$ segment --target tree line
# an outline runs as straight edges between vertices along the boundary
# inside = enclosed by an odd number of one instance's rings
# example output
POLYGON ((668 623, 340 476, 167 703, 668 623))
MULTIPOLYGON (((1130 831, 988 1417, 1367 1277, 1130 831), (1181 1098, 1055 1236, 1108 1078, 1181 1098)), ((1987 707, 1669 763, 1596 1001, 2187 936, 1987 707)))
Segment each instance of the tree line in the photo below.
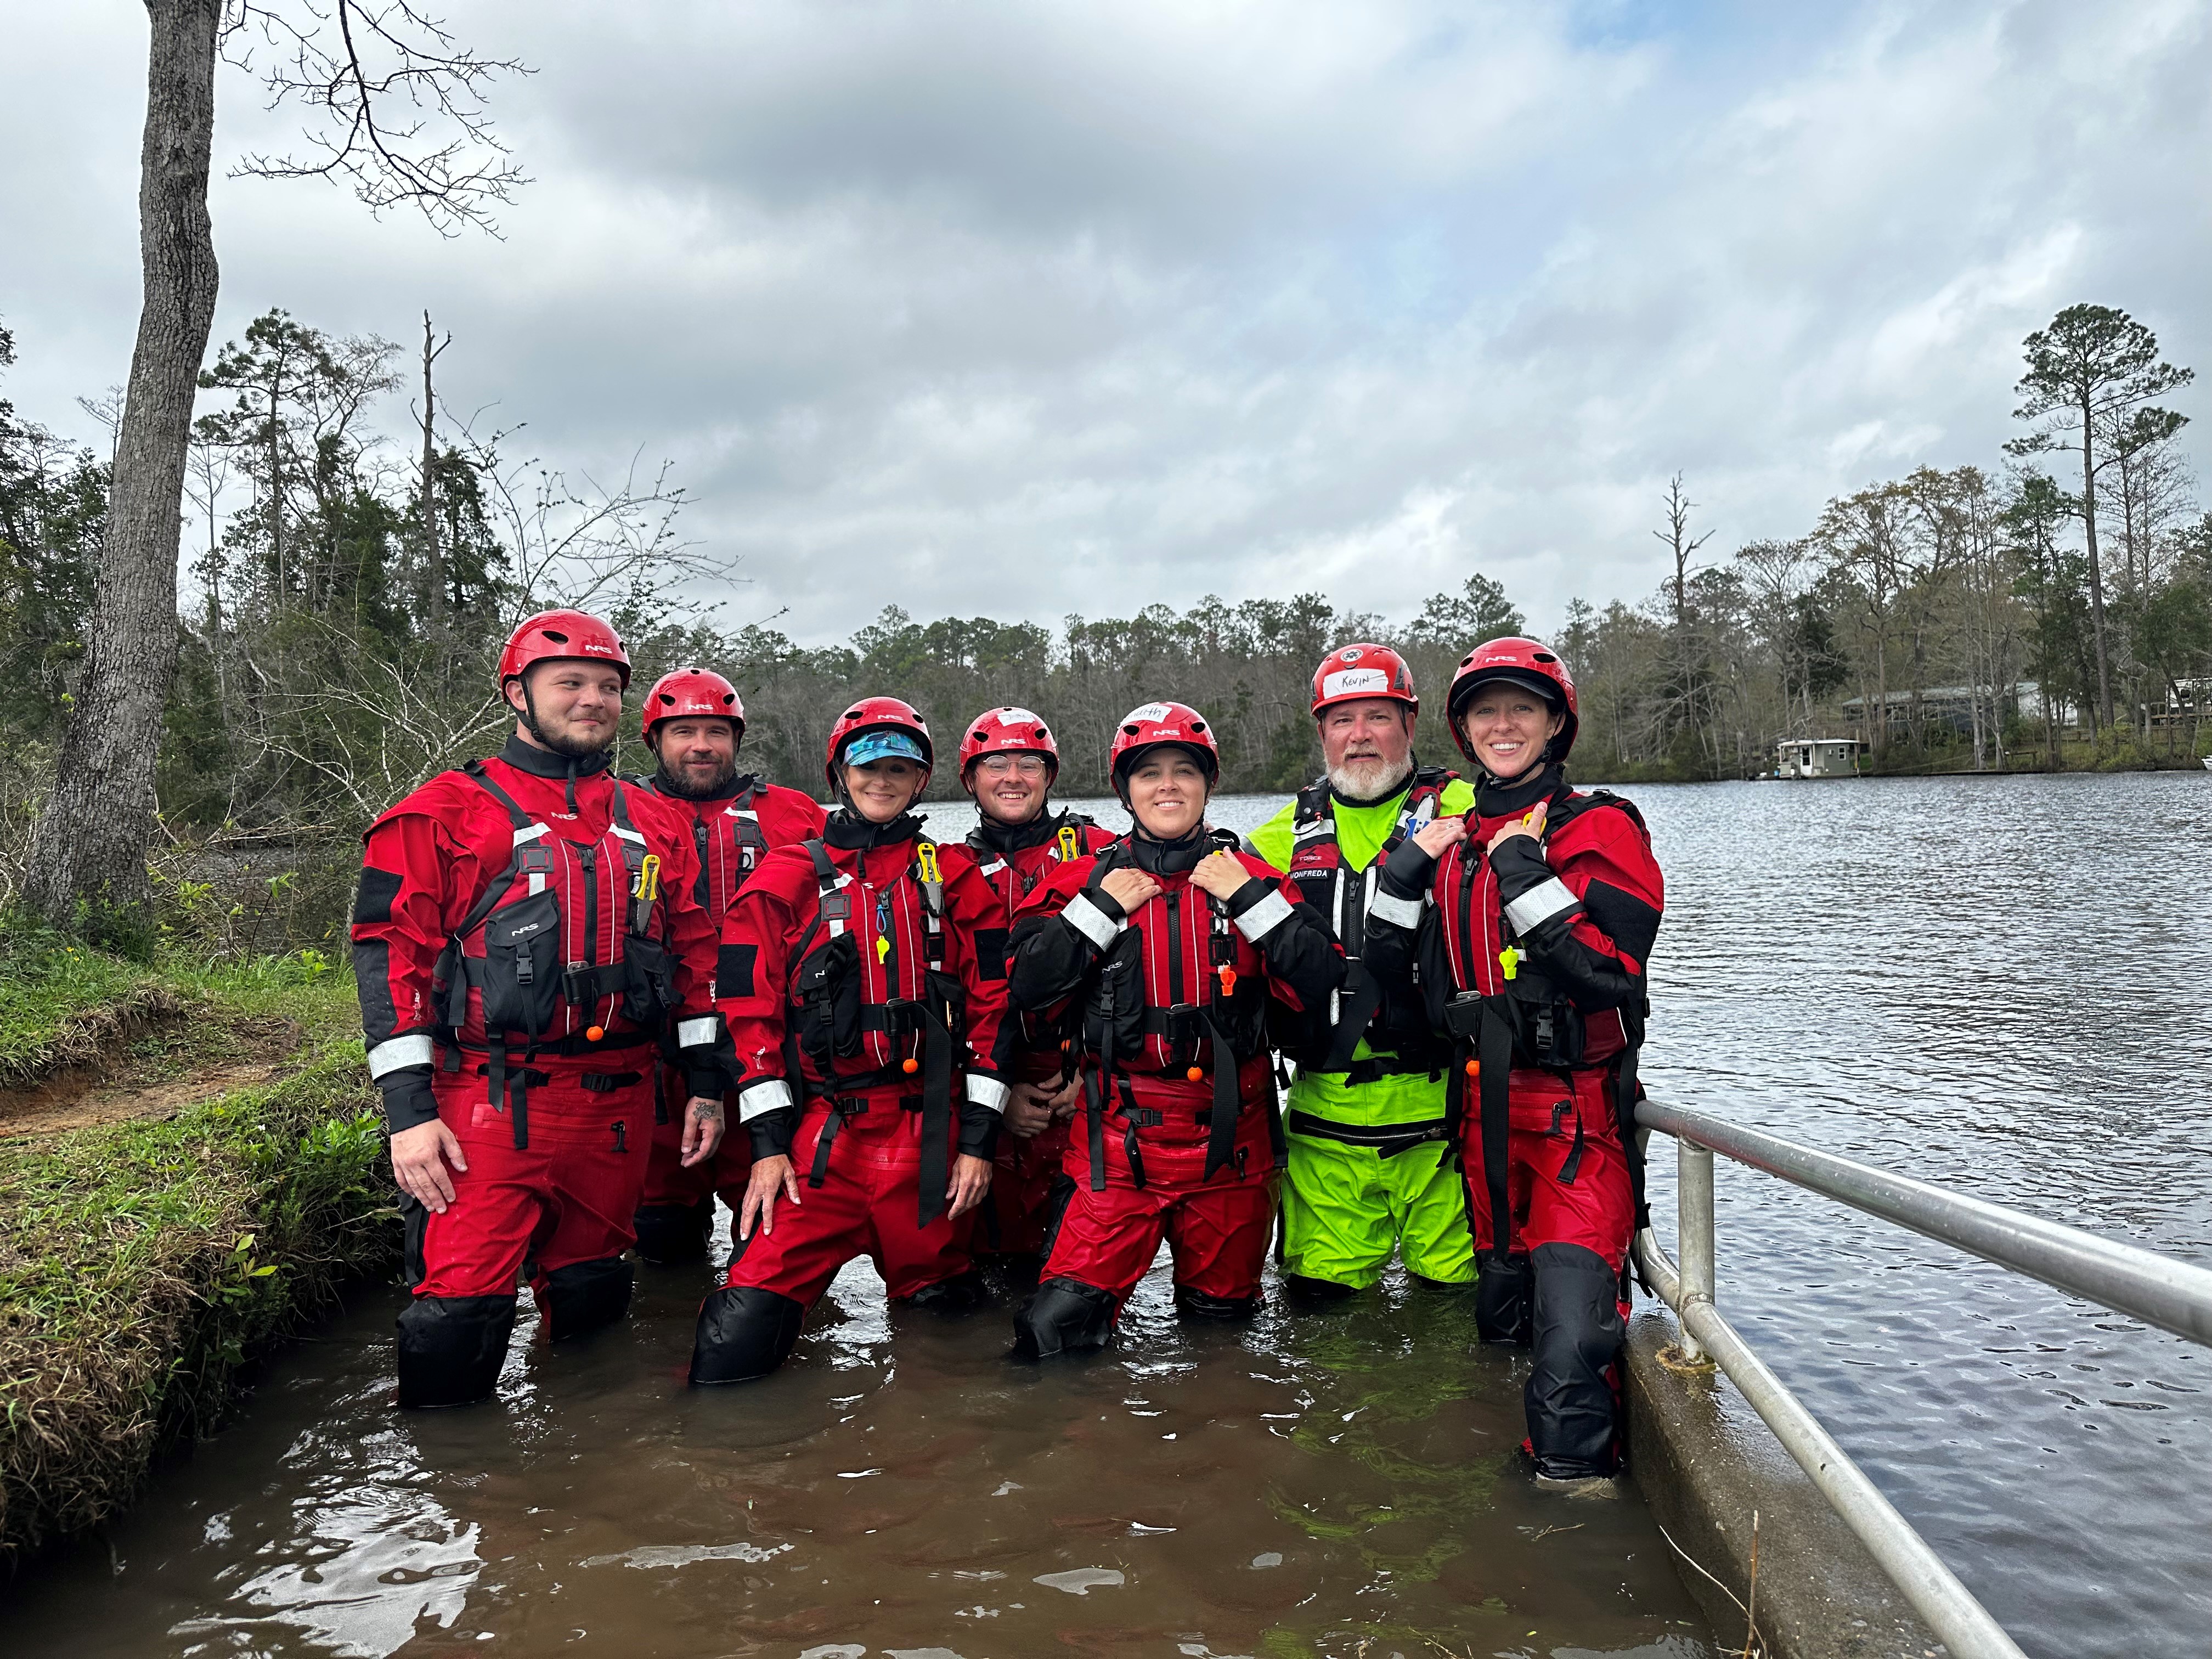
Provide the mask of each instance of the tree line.
MULTIPOLYGON (((558 603, 597 609, 630 641, 641 688, 665 669, 696 661, 728 672, 746 699, 750 763, 801 787, 817 785, 830 712, 863 691, 893 690, 917 702, 949 748, 967 718, 1001 702, 1036 707, 1058 728, 1066 792, 1102 793, 1111 724, 1137 702, 1172 694, 1206 710, 1221 736, 1227 789, 1287 791, 1316 769, 1307 696, 1318 658, 1350 640, 1387 641, 1407 654, 1433 714, 1461 653, 1528 623, 1501 583, 1480 571, 1401 618, 1342 609, 1315 592, 1040 623, 984 617, 918 619, 892 605, 842 642, 808 647, 767 621, 733 625, 668 595, 733 573, 682 534, 683 490, 663 468, 605 487, 573 482, 527 453, 523 428, 481 434, 443 415, 435 376, 447 345, 425 317, 419 346, 331 334, 273 309, 218 349, 203 370, 187 456, 177 665, 152 765, 162 848, 206 854, 277 846, 343 865, 368 819, 425 774, 483 750, 507 720, 491 681, 500 642, 520 616, 558 603)), ((1765 768, 1778 738, 1865 732, 1878 764, 1984 767, 2195 746, 2197 691, 2212 675, 2212 528, 2175 441, 2185 418, 2152 400, 2189 383, 2141 325, 2105 307, 2074 307, 2027 341, 2021 439, 1996 465, 1926 466, 1835 499, 1796 538, 1753 539, 1718 557, 1679 477, 1656 503, 1662 580, 1644 600, 1571 601, 1553 637, 1582 688, 1583 778, 1732 778, 1765 768)), ((112 499, 112 459, 0 407, 0 904, 22 891, 33 815, 52 780, 77 699, 112 499)), ((1448 739, 1432 722, 1424 747, 1448 759, 1448 739)), ((649 764, 626 732, 623 766, 649 764)))

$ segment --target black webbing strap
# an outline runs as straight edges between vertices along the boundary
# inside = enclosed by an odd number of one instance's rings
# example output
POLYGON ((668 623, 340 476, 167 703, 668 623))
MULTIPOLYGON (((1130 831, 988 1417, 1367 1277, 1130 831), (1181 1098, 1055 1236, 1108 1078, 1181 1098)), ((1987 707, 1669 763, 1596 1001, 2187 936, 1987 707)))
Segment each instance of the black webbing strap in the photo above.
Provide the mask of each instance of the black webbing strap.
POLYGON ((665 1068, 657 1065, 653 1067, 653 1082, 654 1120, 656 1126, 665 1125, 671 1121, 665 1095, 665 1068))
POLYGON ((1426 1073, 1433 1079, 1439 1073, 1440 1066, 1425 1060, 1409 1060, 1393 1054, 1370 1054, 1351 1062, 1343 1071, 1348 1086, 1358 1086, 1388 1077, 1426 1073))
POLYGON ((1117 1082, 1121 1102, 1125 1118, 1124 1152, 1130 1168, 1133 1184, 1140 1192, 1147 1184, 1138 1130, 1139 1109, 1136 1104, 1133 1089, 1127 1078, 1119 1078, 1117 1082))
POLYGON ((1482 1013, 1478 1042, 1480 1128, 1492 1236, 1492 1255, 1501 1261, 1510 1254, 1511 1222, 1508 1174, 1510 1151, 1510 1083, 1513 1048, 1512 1030, 1507 1019, 1486 1001, 1482 1013))
POLYGON ((833 1097, 830 1103, 830 1109, 818 1136, 814 1159, 806 1182, 811 1188, 820 1188, 824 1183, 829 1166, 832 1145, 847 1118, 865 1115, 870 1108, 866 1100, 833 1097))
POLYGON ((947 1210, 950 1173, 950 1146, 953 1133, 951 1090, 953 1039, 945 1010, 933 997, 920 1004, 926 1024, 923 1038, 923 1101, 921 1130, 919 1215, 921 1226, 927 1227, 947 1210))
POLYGON ((1632 1043, 1614 1060, 1612 1069, 1612 1085, 1616 1123, 1630 1176, 1634 1208, 1634 1226, 1638 1231, 1650 1226, 1650 1221, 1646 1194, 1645 1158, 1635 1118, 1635 1109, 1639 1095, 1638 1065, 1640 1044, 1632 1043))
POLYGON ((1103 1126, 1104 1114, 1104 1091, 1103 1065, 1081 1068, 1087 1121, 1091 1191, 1103 1191, 1107 1186, 1103 1126))
POLYGON ((495 1111, 512 1111, 514 1145, 517 1150, 527 1149, 527 1098, 531 1073, 526 1066, 509 1074, 505 1033, 491 1035, 487 1070, 489 1099, 495 1111))
POLYGON ((1201 1179, 1210 1180, 1218 1170, 1234 1160, 1235 1123, 1239 1114, 1237 1062, 1228 1038, 1210 1006, 1201 1014, 1209 1037, 1212 1063, 1212 1103, 1208 1128, 1207 1151, 1201 1179))

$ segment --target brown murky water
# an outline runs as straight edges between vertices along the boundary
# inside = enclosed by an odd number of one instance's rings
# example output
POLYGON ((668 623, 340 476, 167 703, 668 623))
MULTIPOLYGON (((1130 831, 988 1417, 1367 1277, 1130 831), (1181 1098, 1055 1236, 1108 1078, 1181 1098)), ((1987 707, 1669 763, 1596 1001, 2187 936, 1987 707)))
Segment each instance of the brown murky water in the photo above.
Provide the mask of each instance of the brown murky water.
POLYGON ((702 1272, 647 1269, 632 1324, 557 1352, 517 1340, 494 1408, 404 1416, 389 1408, 397 1292, 376 1292, 273 1370, 240 1422, 163 1473, 131 1518, 15 1584, 0 1619, 0 1649, 13 1656, 521 1653, 988 1659, 1012 1655, 1618 1655, 1705 1659, 1713 1649, 1633 1488, 1614 1502, 1539 1498, 1515 1464, 1522 1367, 1503 1353, 1474 1354, 1467 1302, 1397 1285, 1355 1309, 1294 1316, 1276 1306, 1246 1330, 1188 1329, 1175 1320, 1163 1266, 1138 1291, 1118 1352, 1042 1369, 1011 1363, 1004 1307, 952 1318, 886 1311, 879 1279, 861 1262, 841 1277, 782 1374, 750 1388, 692 1394, 681 1384, 702 1272))

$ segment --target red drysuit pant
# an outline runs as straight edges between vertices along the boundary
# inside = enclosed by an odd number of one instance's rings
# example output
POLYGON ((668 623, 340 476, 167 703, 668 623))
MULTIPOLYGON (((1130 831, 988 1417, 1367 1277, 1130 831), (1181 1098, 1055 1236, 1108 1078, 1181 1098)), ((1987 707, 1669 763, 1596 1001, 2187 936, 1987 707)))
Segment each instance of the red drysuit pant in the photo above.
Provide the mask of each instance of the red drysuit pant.
POLYGON ((714 1155, 687 1169, 682 1165, 682 1139, 688 1089, 683 1072, 665 1067, 662 1091, 668 1121, 654 1125, 641 1207, 675 1206, 691 1207, 717 1195, 735 1212, 740 1206, 751 1163, 750 1142, 738 1126, 737 1097, 733 1092, 725 1101, 727 1129, 722 1144, 714 1155))
POLYGON ((825 1102, 811 1103, 793 1140, 791 1155, 801 1188, 798 1205, 780 1194, 770 1231, 757 1224, 751 1237, 738 1241, 723 1282, 727 1286, 763 1288, 811 1306, 845 1263, 865 1254, 882 1275, 892 1298, 903 1298, 969 1270, 971 1218, 939 1215, 925 1228, 918 1223, 921 1113, 902 1108, 896 1095, 867 1096, 868 1111, 843 1122, 832 1139, 823 1186, 810 1185, 819 1139, 832 1115, 825 1102))
MULTIPOLYGON (((1572 1244, 1592 1250, 1618 1273, 1624 1264, 1634 1222, 1632 1186, 1611 1101, 1609 1073, 1597 1070, 1574 1073, 1571 1090, 1553 1073, 1516 1068, 1510 1085, 1508 1196, 1511 1214, 1509 1250, 1524 1254, 1547 1243, 1572 1244)), ((1479 1253, 1492 1249, 1491 1205, 1478 1111, 1470 1099, 1462 1133, 1466 1176, 1479 1253)))
POLYGON ((1063 1120, 1051 1123, 1030 1139, 1020 1139, 1002 1126, 995 1153, 993 1182, 985 1206, 981 1208, 975 1243, 979 1254, 1036 1255, 1043 1251, 1053 1188, 1060 1177, 1069 1138, 1069 1123, 1063 1120))
POLYGON ((441 1214, 412 1206, 408 1252, 414 1293, 419 1297, 512 1296, 526 1264, 533 1284, 542 1288, 547 1274, 572 1264, 618 1257, 634 1243, 631 1220, 644 1184, 653 1113, 651 1076, 604 1091, 586 1090, 581 1080, 607 1063, 540 1057, 532 1068, 548 1080, 526 1089, 526 1146, 516 1147, 513 1112, 495 1112, 479 1066, 433 1073, 441 1119, 460 1141, 468 1168, 450 1170, 455 1198, 441 1214))
POLYGON ((1156 1110, 1178 1131, 1172 1138, 1138 1139, 1145 1183, 1139 1188, 1126 1152, 1125 1120, 1118 1111, 1108 1114, 1103 1126, 1105 1187, 1093 1190, 1088 1116, 1080 1112, 1073 1123, 1063 1167, 1074 1186, 1052 1238, 1042 1279, 1073 1279, 1123 1300, 1149 1268, 1164 1239, 1170 1245, 1176 1287, 1210 1297, 1237 1302, 1258 1297, 1275 1214, 1275 1172, 1262 1109, 1247 1105, 1238 1121, 1235 1158, 1207 1180, 1204 1175, 1206 1145, 1183 1127, 1210 1105, 1210 1092, 1140 1086, 1135 1095, 1141 1108, 1156 1110))

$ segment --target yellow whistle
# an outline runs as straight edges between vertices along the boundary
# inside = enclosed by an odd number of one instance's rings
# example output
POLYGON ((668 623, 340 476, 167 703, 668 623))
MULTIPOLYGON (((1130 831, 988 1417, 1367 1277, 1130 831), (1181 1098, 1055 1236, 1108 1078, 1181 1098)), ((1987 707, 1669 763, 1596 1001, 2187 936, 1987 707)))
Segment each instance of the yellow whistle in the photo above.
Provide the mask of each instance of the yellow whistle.
POLYGON ((886 960, 890 948, 888 938, 879 934, 876 940, 876 951, 880 963, 886 960))
POLYGON ((1524 955, 1516 945, 1508 945, 1498 953, 1498 959, 1504 978, 1510 981, 1516 979, 1518 967, 1524 955))
POLYGON ((632 895, 634 898, 647 902, 658 900, 661 860, 658 854, 648 854, 642 860, 632 895))

